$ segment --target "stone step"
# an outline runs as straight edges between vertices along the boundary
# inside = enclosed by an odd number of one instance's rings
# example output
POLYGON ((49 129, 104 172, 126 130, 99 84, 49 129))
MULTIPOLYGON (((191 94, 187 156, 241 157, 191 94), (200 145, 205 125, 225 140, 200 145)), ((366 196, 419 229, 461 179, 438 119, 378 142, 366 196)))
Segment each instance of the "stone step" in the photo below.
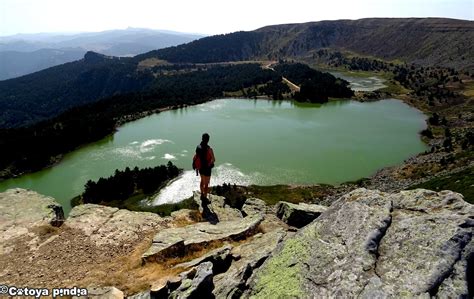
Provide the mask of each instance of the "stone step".
POLYGON ((256 215, 233 221, 224 221, 220 222, 215 225, 208 223, 199 223, 177 228, 170 228, 162 230, 154 236, 151 246, 142 256, 143 263, 152 262, 159 262, 171 257, 181 257, 191 252, 200 250, 207 246, 211 246, 213 243, 237 240, 242 240, 258 232, 258 228, 264 217, 261 215, 256 215))

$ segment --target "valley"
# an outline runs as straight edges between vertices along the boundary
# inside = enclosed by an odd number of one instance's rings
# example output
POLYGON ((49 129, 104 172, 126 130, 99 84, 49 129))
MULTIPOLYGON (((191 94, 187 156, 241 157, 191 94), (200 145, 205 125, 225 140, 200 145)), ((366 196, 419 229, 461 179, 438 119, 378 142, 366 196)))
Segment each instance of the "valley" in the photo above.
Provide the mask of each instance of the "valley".
MULTIPOLYGON (((0 129, 0 142, 11 146, 2 148, 1 178, 6 179, 54 165, 67 153, 83 145, 110 136, 125 123, 168 109, 180 109, 221 97, 267 98, 275 100, 292 99, 302 102, 323 102, 340 98, 351 98, 362 103, 395 97, 429 115, 426 128, 420 133, 428 148, 425 152, 389 169, 382 169, 364 183, 388 191, 404 189, 414 184, 420 184, 439 175, 448 175, 472 167, 473 130, 472 121, 472 98, 470 94, 474 80, 468 64, 460 68, 421 65, 402 62, 402 55, 396 60, 384 60, 373 55, 368 56, 352 51, 324 48, 283 55, 277 60, 259 60, 267 46, 260 39, 263 33, 275 36, 276 28, 281 32, 300 26, 304 32, 333 24, 323 22, 303 25, 285 25, 260 29, 254 32, 242 32, 205 38, 180 46, 154 51, 131 58, 115 58, 90 52, 80 61, 16 80, 3 89, 4 97, 9 94, 24 97, 24 107, 30 107, 31 96, 46 98, 54 90, 56 96, 62 97, 61 91, 76 86, 84 91, 72 96, 87 101, 72 109, 78 102, 72 98, 62 112, 46 101, 42 108, 57 110, 58 116, 35 123, 29 127, 0 129), (214 56, 206 56, 205 50, 217 43, 222 43, 226 46, 235 45, 230 52, 225 47, 213 52, 214 56), (45 86, 30 94, 19 90, 29 82, 45 86), (68 87, 62 87, 54 76, 61 77, 64 71, 72 76, 68 87), (343 78, 350 79, 355 95, 343 90, 349 85, 343 78), (243 56, 239 52, 246 43, 254 43, 243 56), (328 71, 343 79, 325 75, 314 69, 328 71), (323 87, 310 82, 327 82, 323 87), (332 94, 322 94, 321 90, 331 90, 332 94)), ((440 22, 436 20, 402 20, 400 24, 411 23, 435 30, 444 22, 455 22, 451 20, 440 22)), ((461 28, 470 34, 470 23, 459 22, 461 28)), ((335 29, 344 32, 347 22, 339 27, 334 22, 335 29)), ((48 110, 36 112, 44 116, 48 110)), ((391 26, 395 19, 383 26, 391 26)), ((12 121, 18 114, 10 114, 12 121)), ((25 114, 25 119, 35 117, 25 114)))
MULTIPOLYGON (((351 19, 357 14, 350 5, 350 19, 280 24, 210 36, 181 35, 176 32, 130 28, 73 37, 44 34, 15 36, 32 37, 31 43, 0 38, 0 50, 12 47, 11 51, 47 47, 47 51, 11 56, 26 60, 21 65, 12 58, 0 77, 18 75, 11 70, 30 65, 36 58, 56 66, 0 82, 0 292, 14 297, 15 286, 78 288, 92 298, 381 298, 470 298, 474 296, 474 21, 435 17, 399 18, 394 9, 387 18, 351 19), (215 157, 209 194, 191 161, 203 133, 208 132, 215 157), (55 44, 70 47, 91 46, 74 61, 61 64, 55 44), (162 48, 155 43, 172 43, 162 48)), ((138 1, 125 7, 96 4, 88 6, 83 0, 73 11, 87 13, 87 24, 94 24, 94 13, 101 12, 100 20, 127 19, 140 7, 140 18, 160 22, 170 16, 174 25, 193 19, 192 30, 209 21, 221 34, 236 15, 240 24, 249 25, 252 13, 236 14, 238 8, 213 14, 204 1, 189 9, 191 15, 167 8, 175 2, 147 3, 145 11, 138 1)), ((445 16, 444 8, 458 9, 466 5, 445 2, 431 6, 445 16)), ((284 8, 284 14, 303 22, 304 11, 290 12, 297 2, 284 8)), ((303 8, 312 14, 327 8, 308 1, 303 8)), ((257 22, 282 8, 273 2, 257 22)), ((375 5, 361 2, 356 6, 365 12, 378 9, 375 5)), ((410 2, 410 16, 418 4, 425 11, 426 3, 410 2)))

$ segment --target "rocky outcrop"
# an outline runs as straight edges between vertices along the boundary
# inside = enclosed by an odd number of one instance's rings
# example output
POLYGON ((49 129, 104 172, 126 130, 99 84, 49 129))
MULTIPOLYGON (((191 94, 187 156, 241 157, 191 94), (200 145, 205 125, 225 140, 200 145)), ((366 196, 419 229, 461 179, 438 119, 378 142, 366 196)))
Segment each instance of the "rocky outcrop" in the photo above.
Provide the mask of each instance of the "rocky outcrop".
POLYGON ((138 240, 142 234, 153 231, 158 228, 168 227, 170 223, 170 219, 161 217, 157 214, 145 212, 135 212, 106 206, 91 204, 85 204, 74 207, 71 211, 65 223, 65 225, 71 228, 83 231, 97 246, 109 245, 126 247, 138 240))
POLYGON ((254 271, 263 264, 264 261, 269 257, 272 252, 283 239, 286 234, 282 229, 278 229, 265 234, 259 234, 253 237, 253 239, 246 243, 234 248, 231 253, 233 256, 234 260, 230 267, 223 273, 216 275, 214 279, 215 288, 213 292, 216 298, 237 298, 241 296, 244 291, 248 288, 247 281, 254 271))
POLYGON ((169 298, 208 298, 212 295, 212 291, 214 287, 213 280, 213 264, 210 262, 204 262, 196 267, 194 271, 187 272, 186 278, 182 281, 179 287, 169 295, 169 298))
POLYGON ((315 293, 322 297, 349 297, 372 298, 432 296, 448 295, 455 297, 469 296, 467 284, 466 273, 473 272, 467 265, 472 258, 474 206, 464 202, 461 195, 448 191, 436 192, 420 189, 392 194, 362 189, 357 189, 339 199, 316 220, 299 231, 294 238, 289 239, 279 247, 251 279, 250 288, 245 295, 257 298, 280 297, 295 297, 306 298, 315 293))
POLYGON ((175 211, 171 213, 171 217, 175 223, 186 225, 186 224, 190 224, 202 221, 203 220, 201 215, 198 210, 182 209, 181 210, 175 211))
MULTIPOLYGON (((465 202, 459 194, 448 191, 436 192, 421 189, 396 193, 387 193, 374 190, 357 189, 339 198, 328 208, 321 208, 319 217, 299 230, 284 223, 259 199, 249 199, 242 208, 244 217, 212 224, 207 222, 194 223, 195 212, 185 211, 164 219, 153 213, 136 212, 89 204, 75 207, 68 218, 59 228, 52 226, 60 217, 51 206, 59 206, 51 199, 26 190, 12 190, 0 194, 0 223, 3 251, 0 255, 0 280, 10 285, 31 283, 52 285, 84 279, 96 274, 93 286, 103 283, 110 287, 91 289, 90 296, 123 297, 119 289, 130 295, 130 280, 137 284, 134 292, 149 288, 144 292, 138 293, 130 298, 234 298, 241 297, 270 298, 307 298, 314 297, 363 298, 431 297, 446 298, 473 297, 474 266, 474 206, 465 202), (110 273, 127 272, 113 283, 108 280, 110 273)), ((319 213, 313 206, 279 203, 280 217, 294 225, 293 218, 304 209, 308 213, 319 213)), ((233 209, 222 205, 223 209, 233 209)))
POLYGON ((215 224, 215 223, 223 221, 227 221, 238 220, 242 218, 242 213, 237 209, 231 207, 225 202, 225 198, 217 195, 208 194, 207 199, 201 199, 201 192, 194 192, 194 201, 199 205, 199 210, 204 218, 215 224))
POLYGON ((188 262, 178 264, 173 267, 176 268, 187 268, 194 267, 202 263, 207 262, 211 262, 213 265, 213 269, 214 269, 213 273, 221 273, 226 271, 230 265, 232 261, 232 256, 231 254, 232 246, 228 244, 216 249, 209 252, 198 258, 192 260, 188 262))
POLYGON ((163 281, 153 289, 127 297, 127 298, 140 299, 165 298, 185 299, 188 298, 213 298, 212 291, 214 289, 213 278, 214 272, 215 272, 213 263, 209 261, 203 261, 202 263, 198 263, 195 267, 178 275, 163 281))
POLYGON ((68 219, 59 227, 54 227, 63 214, 56 211, 62 211, 62 207, 51 198, 43 196, 35 192, 19 189, 13 189, 0 194, 0 281, 8 285, 34 285, 40 287, 67 286, 69 282, 75 282, 78 287, 84 287, 91 284, 99 286, 110 285, 122 289, 123 285, 115 285, 113 280, 108 281, 108 272, 113 276, 122 271, 137 271, 131 266, 133 259, 138 266, 141 254, 134 252, 144 247, 155 231, 174 225, 171 218, 162 218, 155 214, 135 212, 97 205, 82 205, 73 208, 68 219))
POLYGON ((170 257, 176 257, 183 256, 188 253, 194 251, 199 250, 214 243, 235 240, 240 240, 257 233, 259 224, 263 221, 263 215, 257 215, 252 217, 247 217, 240 220, 228 221, 219 222, 215 225, 208 223, 199 223, 183 227, 164 229, 157 233, 153 239, 152 245, 142 256, 143 262, 158 262, 170 257))
POLYGON ((246 242, 235 247, 228 245, 212 250, 200 257, 188 262, 178 264, 173 267, 176 269, 189 269, 176 276, 163 280, 149 290, 133 296, 130 298, 195 298, 199 294, 199 298, 235 298, 240 297, 247 288, 247 280, 252 274, 254 270, 261 266, 278 244, 282 241, 286 234, 282 229, 278 228, 266 234, 260 233, 246 240, 246 242), (207 269, 201 274, 203 268, 207 269), (212 276, 212 280, 208 279, 212 276))
POLYGON ((8 240, 16 238, 24 235, 31 234, 32 229, 39 228, 49 229, 47 227, 53 226, 56 227, 61 226, 64 221, 64 215, 62 207, 53 198, 41 195, 33 191, 22 189, 10 189, 0 194, 0 254, 9 252, 12 248, 8 244, 8 240))
POLYGON ((264 214, 268 212, 268 208, 266 204, 263 200, 256 198, 247 198, 241 210, 243 215, 245 216, 259 214, 264 214))
POLYGON ((319 205, 302 203, 297 204, 281 201, 276 205, 276 213, 279 218, 283 221, 289 225, 300 228, 308 224, 321 215, 327 208, 323 206, 319 205))

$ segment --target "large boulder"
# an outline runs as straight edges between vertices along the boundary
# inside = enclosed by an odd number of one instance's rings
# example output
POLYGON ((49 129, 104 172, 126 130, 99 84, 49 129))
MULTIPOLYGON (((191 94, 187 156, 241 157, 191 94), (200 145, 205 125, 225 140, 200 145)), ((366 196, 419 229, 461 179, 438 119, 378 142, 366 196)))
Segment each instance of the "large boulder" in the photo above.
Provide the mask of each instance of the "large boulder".
POLYGON ((284 242, 256 273, 252 278, 246 295, 257 298, 280 297, 310 297, 312 293, 324 297, 355 297, 368 298, 449 296, 455 298, 472 296, 468 291, 466 275, 472 275, 472 270, 467 266, 472 258, 474 206, 464 201, 461 195, 450 191, 435 192, 421 189, 392 194, 362 189, 357 189, 339 199, 316 220, 302 229, 293 237, 284 242))
POLYGON ((308 224, 321 215, 327 208, 321 205, 301 203, 297 204, 281 201, 276 205, 276 213, 279 218, 283 221, 289 225, 300 228, 308 224))
POLYGON ((51 226, 56 227, 60 226, 64 221, 64 213, 61 205, 57 203, 54 199, 37 193, 33 191, 18 188, 16 189, 10 189, 0 194, 0 254, 9 252, 11 249, 8 241, 15 238, 29 234, 33 229, 51 229, 51 226))
MULTIPOLYGON (((474 230, 474 205, 469 204, 463 200, 462 195, 449 191, 436 192, 420 189, 412 191, 404 191, 391 196, 393 209, 389 231, 383 238, 377 253, 378 257, 375 269, 376 276, 366 288, 372 287, 372 282, 377 283, 376 278, 380 279, 380 289, 385 294, 400 296, 406 293, 416 295, 427 293, 431 296, 439 295, 437 291, 450 289, 459 296, 467 294, 467 282, 464 274, 468 272, 466 265, 469 254, 474 246, 472 238, 474 230), (459 280, 459 272, 463 272, 464 279, 459 280)), ((366 295, 371 296, 370 291, 366 295)))
POLYGON ((190 225, 183 227, 164 229, 157 233, 154 238, 150 248, 142 256, 143 262, 150 262, 161 261, 170 257, 176 257, 183 256, 190 252, 200 250, 210 245, 220 242, 235 240, 241 240, 255 234, 258 230, 259 224, 263 221, 263 216, 256 216, 243 218, 239 220, 219 222, 215 225, 208 223, 199 223, 190 225))

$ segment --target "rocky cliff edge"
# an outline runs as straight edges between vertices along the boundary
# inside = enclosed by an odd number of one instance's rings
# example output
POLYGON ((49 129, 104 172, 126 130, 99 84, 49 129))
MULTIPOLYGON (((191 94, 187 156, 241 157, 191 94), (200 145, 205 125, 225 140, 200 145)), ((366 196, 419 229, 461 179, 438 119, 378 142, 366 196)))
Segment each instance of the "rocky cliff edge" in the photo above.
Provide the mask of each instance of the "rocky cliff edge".
POLYGON ((212 215, 212 222, 196 216, 197 211, 181 210, 168 217, 142 212, 135 212, 97 205, 82 205, 74 208, 65 220, 61 206, 52 199, 27 190, 13 189, 0 194, 0 282, 8 285, 54 287, 78 286, 87 287, 91 298, 191 298, 195 297, 242 298, 314 298, 384 298, 407 297, 468 298, 473 297, 474 221, 474 206, 464 201, 461 195, 450 191, 435 192, 421 189, 396 193, 386 193, 375 190, 357 189, 341 197, 328 207, 304 204, 297 205, 281 202, 274 207, 269 207, 259 199, 249 198, 240 210, 227 206, 223 198, 212 195, 206 207, 200 206, 201 215, 212 215))

